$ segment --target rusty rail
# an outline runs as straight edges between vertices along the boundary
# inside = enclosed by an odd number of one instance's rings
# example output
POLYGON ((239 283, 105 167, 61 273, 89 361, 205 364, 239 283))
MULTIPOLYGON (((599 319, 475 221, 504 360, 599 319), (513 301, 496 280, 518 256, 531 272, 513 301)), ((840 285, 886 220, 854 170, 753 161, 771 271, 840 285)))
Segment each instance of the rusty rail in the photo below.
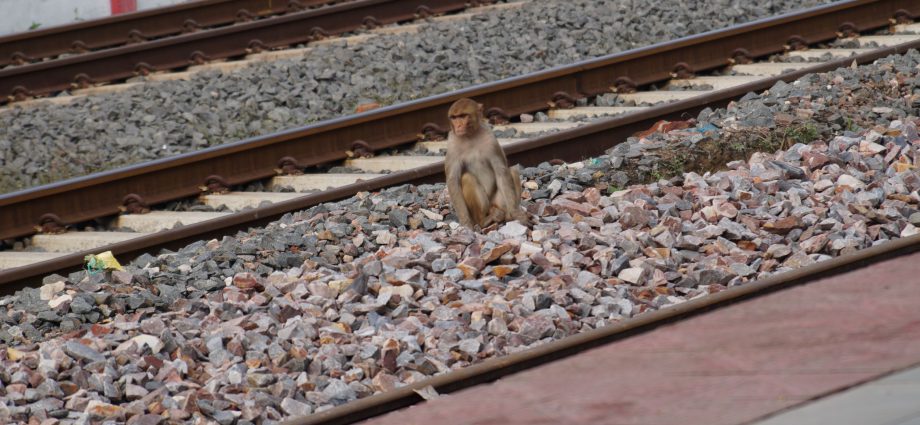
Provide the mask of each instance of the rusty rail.
POLYGON ((169 36, 296 11, 338 2, 337 0, 201 0, 94 20, 59 26, 0 37, 0 68, 12 64, 21 65, 64 54, 80 53, 169 36))
MULTIPOLYGON (((491 111, 511 115, 545 109, 549 101, 562 90, 577 97, 602 93, 623 76, 632 79, 637 86, 669 78, 671 63, 682 62, 700 70, 721 66, 740 45, 763 56, 781 50, 789 34, 804 37, 811 43, 833 38, 840 22, 855 22, 862 31, 886 25, 895 14, 916 16, 920 5, 898 0, 856 0, 765 20, 541 72, 325 122, 264 137, 255 138, 192 153, 0 196, 0 239, 32 234, 42 215, 55 214, 63 223, 76 223, 117 213, 125 197, 131 193, 140 197, 149 205, 198 194, 200 185, 209 177, 217 174, 233 185, 272 176, 280 158, 291 156, 303 167, 341 160, 356 140, 365 140, 374 150, 392 147, 415 140, 421 128, 433 129, 444 122, 448 105, 460 97, 473 97, 487 105, 499 107, 491 111), (759 43, 735 44, 755 39, 759 43)), ((791 81, 807 73, 830 70, 854 62, 863 63, 920 46, 920 42, 912 42, 826 63, 769 79, 714 92, 705 96, 658 106, 632 114, 605 119, 574 129, 506 146, 510 161, 532 165, 550 158, 575 160, 600 153, 637 131, 645 129, 659 119, 694 114, 706 106, 719 106, 748 92, 768 88, 779 80, 791 81)), ((442 165, 436 164, 367 181, 203 222, 112 245, 113 253, 129 259, 154 247, 176 247, 195 240, 212 237, 268 222, 286 213, 365 191, 403 183, 431 182, 441 178, 442 165)), ((0 285, 28 282, 50 272, 78 267, 86 253, 74 253, 31 266, 0 271, 0 285)))
POLYGON ((176 69, 220 59, 237 57, 254 52, 301 43, 355 30, 409 20, 422 16, 465 9, 468 4, 468 0, 356 0, 323 8, 290 13, 280 16, 171 37, 138 44, 124 46, 0 70, 0 103, 105 82, 115 81, 155 71, 176 69))

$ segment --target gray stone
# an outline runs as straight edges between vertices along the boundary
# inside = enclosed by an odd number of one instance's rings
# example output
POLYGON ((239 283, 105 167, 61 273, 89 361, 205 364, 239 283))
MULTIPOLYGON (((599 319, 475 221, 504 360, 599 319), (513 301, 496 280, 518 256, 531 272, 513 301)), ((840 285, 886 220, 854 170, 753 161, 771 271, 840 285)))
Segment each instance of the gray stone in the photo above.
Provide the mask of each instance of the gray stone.
POLYGON ((93 305, 88 302, 84 297, 75 297, 71 302, 70 309, 73 313, 80 314, 90 313, 93 309, 93 305))
POLYGON ((331 379, 326 387, 321 391, 332 400, 337 400, 341 402, 352 400, 356 397, 356 392, 344 382, 338 379, 331 379))
POLYGON ((105 357, 97 351, 87 346, 75 341, 68 341, 62 347, 63 351, 69 356, 75 359, 90 362, 95 362, 104 361, 105 357))
POLYGON ((456 267, 456 263, 450 259, 439 258, 432 262, 432 271, 439 273, 451 268, 456 267))

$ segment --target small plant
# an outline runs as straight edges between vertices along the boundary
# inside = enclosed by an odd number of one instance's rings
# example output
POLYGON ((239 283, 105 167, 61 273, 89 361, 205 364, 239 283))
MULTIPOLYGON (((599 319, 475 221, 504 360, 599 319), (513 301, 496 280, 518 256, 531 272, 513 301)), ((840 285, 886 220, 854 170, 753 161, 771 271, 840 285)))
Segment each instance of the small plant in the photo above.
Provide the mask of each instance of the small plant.
MULTIPOLYGON (((790 140, 795 143, 809 144, 815 140, 819 135, 817 128, 812 124, 805 124, 788 128, 783 138, 790 140)), ((787 146, 780 147, 785 149, 787 146)))
POLYGON ((845 117, 844 120, 844 130, 851 132, 858 132, 860 127, 859 126, 853 119, 849 117, 845 117))
POLYGON ((667 177, 671 177, 684 173, 687 159, 686 154, 682 152, 678 152, 673 156, 667 158, 663 158, 659 163, 659 166, 667 177))
POLYGON ((774 152, 782 148, 786 139, 784 135, 780 137, 775 133, 771 132, 756 138, 751 146, 747 149, 743 149, 740 151, 746 155, 755 151, 768 152, 774 152))
POLYGON ((732 151, 737 153, 741 153, 745 151, 745 144, 738 140, 732 140, 728 145, 729 149, 732 151))
POLYGON ((687 164, 688 156, 682 152, 678 152, 673 156, 667 156, 660 159, 655 166, 649 173, 652 181, 656 181, 673 177, 683 173, 687 164))
POLYGON ((34 30, 38 28, 43 24, 36 22, 33 21, 29 27, 28 30, 34 30))

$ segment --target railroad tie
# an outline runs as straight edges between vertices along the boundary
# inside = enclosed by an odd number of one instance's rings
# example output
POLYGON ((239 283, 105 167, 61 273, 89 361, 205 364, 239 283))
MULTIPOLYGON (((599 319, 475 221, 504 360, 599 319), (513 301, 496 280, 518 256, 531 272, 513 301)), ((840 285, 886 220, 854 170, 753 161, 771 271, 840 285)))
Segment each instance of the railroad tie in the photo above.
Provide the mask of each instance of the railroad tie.
POLYGON ((153 211, 143 214, 125 214, 118 217, 116 224, 116 228, 128 228, 138 232, 155 232, 170 229, 178 225, 186 225, 193 224, 225 216, 231 214, 226 212, 214 212, 186 211, 182 212, 170 211, 153 211))
POLYGON ((237 211, 249 208, 256 208, 266 202, 271 203, 276 203, 285 201, 303 196, 303 194, 292 192, 231 192, 220 194, 209 194, 201 196, 200 200, 207 205, 216 208, 225 207, 233 211, 237 211))
POLYGON ((549 118, 558 120, 573 119, 578 116, 595 117, 620 115, 646 109, 648 107, 613 107, 596 106, 592 107, 578 107, 570 109, 553 109, 548 112, 549 118))
POLYGON ((671 102, 688 99, 706 94, 708 90, 663 90, 659 91, 654 91, 630 93, 622 93, 617 96, 625 101, 633 101, 637 104, 647 103, 654 104, 665 102, 671 102))
POLYGON ((754 82, 762 79, 762 77, 754 76, 739 75, 737 76, 701 76, 690 79, 674 79, 669 81, 668 85, 674 87, 690 87, 711 86, 713 90, 717 90, 726 89, 754 82))
POLYGON ((879 46, 893 46, 914 41, 920 39, 920 34, 900 34, 896 35, 868 36, 861 36, 855 39, 863 46, 871 43, 875 43, 879 46))
POLYGON ((558 122, 544 122, 516 123, 493 126, 494 131, 501 131, 509 129, 515 129, 518 133, 529 134, 538 133, 546 131, 554 131, 571 129, 585 124, 580 122, 556 121, 558 122))
MULTIPOLYGON (((432 153, 445 154, 447 149, 447 141, 432 141, 430 142, 420 142, 416 144, 416 147, 421 150, 426 150, 432 153)), ((498 142, 502 146, 523 141, 528 139, 522 138, 497 138, 498 142)))
POLYGON ((91 250, 136 238, 148 235, 150 233, 140 232, 120 232, 95 231, 91 232, 73 232, 58 234, 38 234, 32 237, 32 247, 39 248, 49 252, 75 252, 87 250, 91 250))
POLYGON ((872 49, 860 48, 855 49, 820 49, 796 50, 788 52, 788 56, 793 57, 799 57, 805 59, 821 58, 828 54, 832 58, 843 58, 872 51, 872 49))
POLYGON ((363 181, 367 181, 385 176, 385 174, 339 173, 331 173, 329 174, 311 174, 287 176, 277 176, 273 178, 270 187, 273 188, 292 188, 298 192, 302 192, 321 191, 348 185, 363 181))
POLYGON ((4 251, 0 253, 0 270, 13 268, 32 264, 53 259, 67 254, 63 253, 51 252, 5 251, 4 251))
POLYGON ((744 64, 734 65, 731 69, 738 74, 765 77, 780 75, 789 72, 818 65, 820 63, 802 62, 795 63, 791 62, 764 62, 762 63, 744 64))
POLYGON ((359 169, 370 172, 377 173, 383 172, 388 170, 392 172, 408 170, 421 167, 443 161, 443 157, 437 156, 386 156, 367 158, 357 158, 346 160, 345 166, 359 169))

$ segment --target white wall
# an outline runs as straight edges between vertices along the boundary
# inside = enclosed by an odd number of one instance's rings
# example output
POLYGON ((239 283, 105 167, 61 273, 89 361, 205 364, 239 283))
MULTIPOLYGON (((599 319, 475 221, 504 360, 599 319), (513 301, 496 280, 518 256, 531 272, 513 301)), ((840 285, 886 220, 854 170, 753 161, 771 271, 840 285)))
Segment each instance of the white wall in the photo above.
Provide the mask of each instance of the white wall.
MULTIPOLYGON (((110 0, 0 0, 0 35, 29 31, 30 27, 37 24, 39 28, 44 28, 61 25, 77 21, 85 21, 105 17, 111 15, 111 7, 110 0)), ((137 9, 141 10, 184 2, 192 0, 137 0, 137 9)))

